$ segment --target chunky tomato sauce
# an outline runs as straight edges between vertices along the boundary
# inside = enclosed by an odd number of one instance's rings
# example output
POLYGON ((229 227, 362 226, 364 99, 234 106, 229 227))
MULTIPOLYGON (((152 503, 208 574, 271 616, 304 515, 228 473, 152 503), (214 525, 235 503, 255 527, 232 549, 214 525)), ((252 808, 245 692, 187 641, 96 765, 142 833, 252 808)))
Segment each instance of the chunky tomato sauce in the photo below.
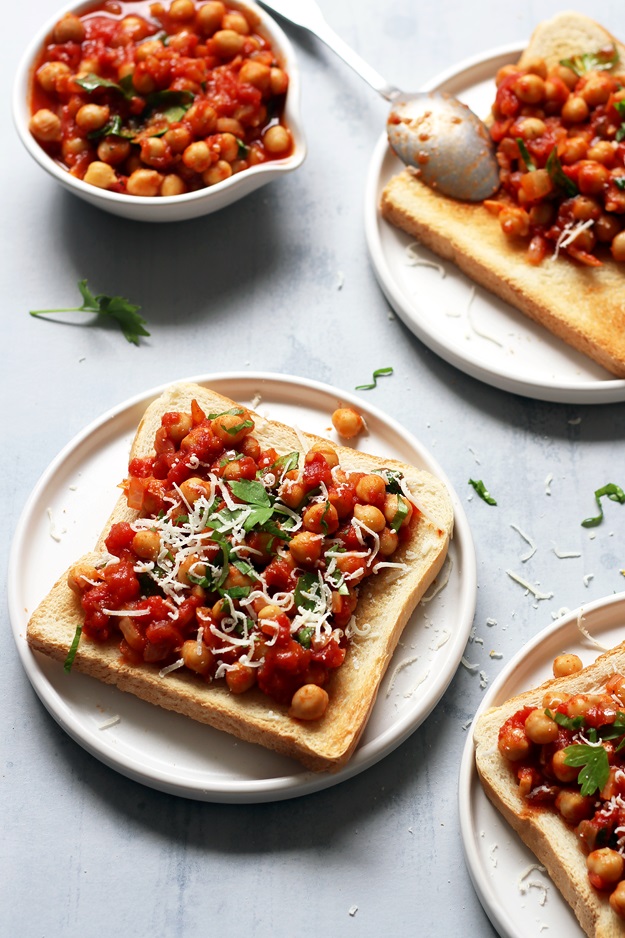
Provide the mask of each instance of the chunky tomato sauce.
POLYGON ((268 40, 260 33, 253 14, 226 6, 221 0, 197 3, 192 0, 173 0, 168 4, 146 0, 107 0, 81 16, 68 15, 59 20, 35 63, 31 86, 31 132, 46 151, 80 179, 111 191, 140 196, 175 195, 216 184, 254 165, 289 155, 292 150, 291 134, 282 119, 288 78, 268 40))
POLYGON ((500 728, 498 743, 499 751, 511 766, 518 780, 520 794, 531 811, 540 808, 557 812, 576 833, 581 847, 586 852, 589 879, 594 888, 610 895, 610 904, 618 915, 625 918, 625 677, 616 673, 607 682, 603 691, 595 694, 547 694, 542 707, 526 707, 512 715, 500 728))
POLYGON ((499 218, 504 234, 527 242, 529 263, 540 264, 545 257, 567 254, 583 265, 600 266, 608 256, 619 262, 625 261, 625 63, 620 63, 615 49, 609 48, 590 55, 580 55, 550 68, 539 58, 524 69, 511 65, 499 70, 491 133, 497 149, 502 189, 499 197, 484 204, 499 218))
POLYGON ((251 414, 240 406, 221 414, 206 414, 194 400, 191 411, 166 413, 155 436, 153 455, 131 460, 124 488, 129 507, 139 512, 136 521, 115 523, 105 541, 111 560, 99 567, 79 564, 70 571, 69 584, 80 596, 84 615, 83 635, 95 642, 118 641, 123 659, 136 666, 155 666, 165 678, 171 670, 186 669, 207 682, 223 680, 234 694, 256 687, 281 704, 290 704, 292 715, 306 720, 322 716, 329 697, 323 687, 344 661, 350 638, 360 632, 354 616, 360 582, 390 566, 402 573, 406 567, 392 559, 398 547, 410 536, 419 517, 400 472, 388 469, 375 473, 342 470, 331 443, 316 443, 302 458, 298 452, 279 455, 273 448, 263 448, 254 435, 251 414), (314 705, 303 709, 295 696, 302 687, 314 705))

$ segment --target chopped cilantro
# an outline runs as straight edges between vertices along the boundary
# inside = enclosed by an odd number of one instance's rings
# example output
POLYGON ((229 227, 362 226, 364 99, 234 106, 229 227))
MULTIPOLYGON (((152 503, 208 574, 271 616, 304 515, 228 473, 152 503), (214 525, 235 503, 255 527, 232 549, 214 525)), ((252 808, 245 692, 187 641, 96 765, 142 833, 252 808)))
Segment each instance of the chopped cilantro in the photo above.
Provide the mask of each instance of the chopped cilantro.
POLYGON ((95 295, 89 290, 86 280, 82 280, 77 284, 83 299, 83 303, 81 307, 38 310, 31 310, 30 315, 34 317, 41 317, 56 313, 71 312, 81 312, 92 313, 103 319, 112 320, 118 323, 127 341, 138 346, 140 336, 149 336, 150 334, 145 328, 146 321, 137 313, 141 306, 132 304, 126 299, 120 296, 95 295))
POLYGON ((581 522, 581 525, 588 528, 597 526, 603 521, 603 508, 600 500, 602 496, 607 496, 611 500, 623 504, 625 503, 625 492, 617 485, 613 483, 609 483, 595 491, 595 499, 599 509, 599 514, 594 517, 590 517, 581 522))

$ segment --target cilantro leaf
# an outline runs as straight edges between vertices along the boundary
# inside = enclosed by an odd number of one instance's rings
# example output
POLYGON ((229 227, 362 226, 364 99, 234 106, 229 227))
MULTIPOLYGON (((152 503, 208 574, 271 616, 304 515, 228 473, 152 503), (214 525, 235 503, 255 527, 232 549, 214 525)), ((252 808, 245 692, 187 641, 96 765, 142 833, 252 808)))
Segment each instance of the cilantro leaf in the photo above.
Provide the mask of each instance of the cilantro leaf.
POLYGON ((547 160, 546 167, 550 178, 553 183, 564 191, 568 196, 573 197, 579 194, 579 190, 575 182, 565 173, 558 155, 556 146, 551 152, 547 160))
POLYGON ((607 48, 593 53, 583 53, 566 59, 560 60, 560 64, 572 70, 580 77, 590 71, 596 71, 609 70, 619 63, 620 59, 618 51, 613 45, 607 48))
POLYGON ((486 488, 482 480, 477 480, 469 479, 468 482, 474 489, 481 499, 490 505, 495 506, 497 505, 497 501, 490 494, 486 488))
POLYGON ((83 305, 79 307, 38 310, 30 310, 30 315, 34 317, 41 317, 56 313, 73 312, 87 312, 117 322, 128 342, 138 346, 140 336, 147 336, 151 334, 145 329, 146 321, 138 313, 140 306, 132 304, 122 296, 110 296, 103 294, 95 295, 89 290, 86 279, 77 284, 83 299, 83 305))
POLYGON ((584 744, 575 744, 564 748, 565 757, 564 761, 566 765, 574 767, 581 767, 578 776, 578 783, 581 787, 581 796, 589 796, 602 789, 608 781, 609 775, 609 763, 607 753, 603 746, 592 746, 584 744))
POLYGON ((386 367, 378 369, 373 372, 373 383, 356 386, 355 390, 367 390, 372 389, 377 387, 377 378, 384 376, 389 376, 393 374, 393 367, 386 367))
POLYGON ((613 483, 609 483, 595 491, 595 499, 599 509, 599 515, 587 518, 580 523, 586 528, 598 526, 603 521, 603 508, 600 500, 602 496, 607 496, 610 500, 615 501, 621 504, 625 504, 625 492, 617 485, 613 483))

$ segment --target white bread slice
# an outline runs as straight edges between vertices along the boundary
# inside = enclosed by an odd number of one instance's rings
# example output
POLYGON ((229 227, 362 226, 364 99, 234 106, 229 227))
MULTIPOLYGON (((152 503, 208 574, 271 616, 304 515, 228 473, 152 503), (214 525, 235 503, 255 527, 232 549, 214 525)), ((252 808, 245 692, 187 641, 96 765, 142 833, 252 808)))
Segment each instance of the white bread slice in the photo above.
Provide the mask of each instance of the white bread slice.
POLYGON ((499 729, 507 719, 524 706, 541 706, 546 690, 560 690, 568 694, 597 692, 603 689, 606 681, 614 672, 625 673, 625 643, 596 658, 595 662, 575 675, 550 680, 538 687, 515 697, 481 715, 474 728, 473 735, 476 751, 476 765, 485 792, 494 805, 546 868, 552 880, 572 908, 586 934, 592 938, 622 938, 625 934, 625 922, 610 909, 607 895, 596 891, 589 882, 584 854, 574 830, 567 825, 555 810, 530 807, 518 793, 518 782, 512 766, 500 753, 497 746, 499 729))
MULTIPOLYGON (((390 179, 381 196, 381 213, 389 222, 405 231, 443 258, 452 261, 471 278, 619 377, 625 377, 625 266, 608 258, 600 268, 583 267, 561 251, 557 259, 545 259, 537 268, 527 262, 525 242, 508 238, 501 230, 499 222, 482 204, 460 202, 436 193, 421 182, 411 170, 407 169, 390 179)), ((521 66, 538 57, 544 58, 549 66, 581 52, 592 52, 611 44, 616 45, 621 57, 619 72, 625 73, 625 46, 594 21, 577 13, 566 12, 544 22, 537 28, 519 62, 521 66)))
MULTIPOLYGON (((73 667, 152 703, 295 758, 314 771, 339 769, 349 759, 357 744, 373 706, 380 683, 404 627, 420 599, 442 567, 453 530, 453 510, 445 485, 428 472, 395 461, 364 454, 347 447, 337 447, 342 467, 370 471, 384 467, 402 469, 415 500, 424 512, 414 529, 413 537, 392 558, 408 563, 409 571, 397 578, 395 570, 385 570, 364 582, 356 612, 357 624, 370 623, 370 636, 352 641, 345 662, 328 684, 330 703, 323 719, 315 723, 297 722, 289 717, 286 709, 254 689, 242 695, 233 695, 219 682, 210 685, 178 670, 160 679, 157 666, 132 667, 121 660, 117 641, 103 647, 82 637, 73 667)), ((79 601, 67 585, 65 574, 34 612, 26 629, 31 648, 64 662, 82 612, 79 601)), ((152 454, 154 435, 163 414, 169 411, 188 411, 194 397, 206 413, 226 411, 235 403, 199 385, 178 383, 149 406, 141 422, 131 450, 131 458, 152 454)), ((303 449, 301 437, 291 428, 254 414, 254 435, 264 447, 272 446, 281 454, 303 449)), ((115 521, 136 519, 122 495, 93 552, 85 560, 99 560, 107 532, 115 521)), ((309 445, 319 438, 304 434, 309 445)))

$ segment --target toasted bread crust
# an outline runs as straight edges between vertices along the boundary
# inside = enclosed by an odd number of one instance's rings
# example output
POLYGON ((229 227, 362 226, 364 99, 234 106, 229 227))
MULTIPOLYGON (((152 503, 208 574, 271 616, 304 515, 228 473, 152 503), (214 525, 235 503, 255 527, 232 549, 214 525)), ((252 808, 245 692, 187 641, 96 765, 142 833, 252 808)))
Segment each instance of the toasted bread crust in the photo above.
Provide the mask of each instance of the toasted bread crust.
MULTIPOLYGON (((316 723, 298 723, 289 717, 286 710, 255 689, 238 696, 230 693, 221 683, 207 684, 191 675, 177 671, 161 679, 156 666, 132 667, 121 660, 116 642, 104 646, 85 640, 80 643, 73 667, 148 701, 295 758, 314 771, 338 769, 349 759, 357 744, 374 703, 381 680, 404 627, 419 600, 442 567, 453 528, 453 514, 450 499, 443 483, 428 473, 390 459, 385 460, 344 447, 337 447, 344 468, 401 468, 424 514, 419 520, 412 537, 394 559, 407 561, 410 571, 394 580, 394 571, 383 571, 363 584, 356 614, 358 623, 370 622, 371 636, 353 642, 344 665, 333 676, 329 685, 330 703, 324 718, 316 723)), ((27 638, 31 648, 63 662, 82 614, 79 598, 68 588, 65 574, 35 611, 28 625, 27 638)), ((169 411, 188 410, 194 397, 206 412, 228 410, 235 402, 195 384, 179 384, 168 390, 146 410, 131 449, 131 458, 149 455, 153 450, 154 435, 163 414, 169 411)), ((301 439, 293 429, 255 414, 255 436, 264 447, 272 446, 281 453, 301 449, 301 439)), ((113 523, 138 517, 121 497, 98 542, 95 552, 82 559, 93 562, 101 556, 106 535, 113 523)), ((305 436, 311 445, 318 437, 305 436)))
POLYGON ((591 665, 574 675, 551 680, 486 711, 477 722, 473 733, 478 774, 488 798, 547 869, 552 880, 573 910, 586 934, 592 938, 622 938, 625 934, 625 923, 610 908, 607 895, 594 890, 588 879, 585 856, 574 830, 565 823, 557 812, 546 809, 532 809, 518 793, 518 782, 510 763, 501 755, 497 746, 499 730, 505 721, 520 709, 527 706, 541 706, 546 691, 559 690, 568 694, 596 692, 615 671, 625 673, 625 643, 602 655, 591 665))
MULTIPOLYGON (((602 267, 590 268, 577 263, 562 251, 557 259, 545 259, 539 267, 528 264, 526 242, 510 239, 502 232, 498 219, 479 203, 462 203, 432 191, 420 181, 412 170, 406 169, 390 180, 381 196, 381 213, 390 223, 405 231, 443 258, 452 261, 472 279, 527 315, 570 345, 591 358, 618 377, 625 377, 625 267, 608 257, 602 267)), ((520 61, 521 66, 538 57, 543 58, 550 64, 584 51, 594 51, 612 43, 616 45, 625 64, 625 47, 594 21, 575 13, 564 13, 539 25, 520 61)))

